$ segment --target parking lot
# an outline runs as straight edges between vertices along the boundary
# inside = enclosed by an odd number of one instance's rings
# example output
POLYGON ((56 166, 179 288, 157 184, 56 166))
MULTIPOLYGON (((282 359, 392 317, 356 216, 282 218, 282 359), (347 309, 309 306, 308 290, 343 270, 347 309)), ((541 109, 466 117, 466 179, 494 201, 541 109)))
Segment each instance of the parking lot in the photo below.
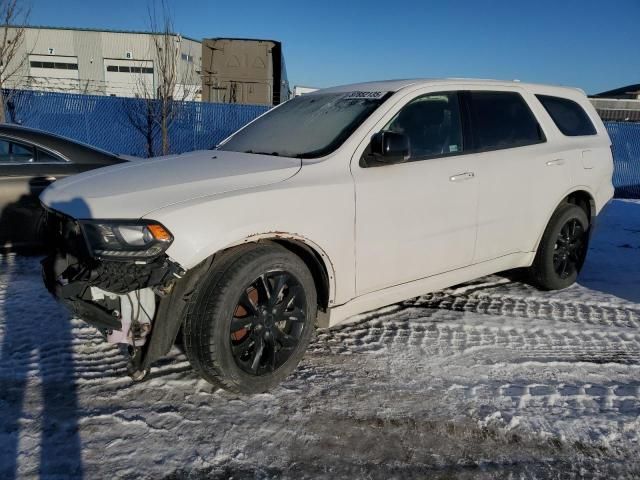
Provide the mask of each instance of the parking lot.
POLYGON ((579 284, 561 292, 540 292, 520 281, 519 273, 483 278, 473 283, 424 296, 360 316, 355 323, 318 333, 300 368, 273 393, 243 397, 216 390, 195 375, 178 348, 152 371, 149 381, 135 384, 125 376, 126 359, 115 347, 103 342, 96 330, 69 316, 42 288, 37 257, 4 256, 0 260, 0 333, 1 339, 0 388, 0 469, 18 467, 19 474, 135 478, 143 471, 148 478, 283 478, 351 476, 385 478, 473 476, 499 479, 511 475, 548 475, 562 469, 564 479, 589 473, 604 478, 639 475, 640 408, 640 202, 614 200, 604 215, 579 284))

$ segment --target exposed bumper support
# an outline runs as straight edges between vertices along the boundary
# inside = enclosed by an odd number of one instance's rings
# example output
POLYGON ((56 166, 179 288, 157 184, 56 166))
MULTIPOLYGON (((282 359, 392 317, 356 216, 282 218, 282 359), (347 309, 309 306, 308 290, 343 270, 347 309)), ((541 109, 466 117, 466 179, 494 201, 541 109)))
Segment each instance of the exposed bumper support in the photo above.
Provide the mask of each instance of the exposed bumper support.
POLYGON ((42 260, 43 279, 47 289, 76 316, 100 330, 111 343, 128 343, 133 354, 132 360, 136 365, 133 374, 148 369, 153 362, 168 352, 174 342, 181 324, 185 302, 183 298, 189 285, 195 285, 194 272, 190 271, 187 279, 180 280, 184 272, 180 266, 165 257, 145 266, 122 263, 118 265, 106 265, 102 262, 90 262, 82 261, 72 255, 57 251, 42 260), (123 278, 128 278, 131 283, 123 282, 123 278), (109 285, 116 285, 111 291, 109 285))
POLYGON ((141 379, 152 363, 167 353, 174 343, 181 324, 189 296, 193 292, 202 273, 210 266, 211 260, 206 261, 187 272, 165 255, 148 262, 97 260, 89 254, 78 221, 54 211, 48 211, 46 223, 47 241, 51 253, 42 262, 43 279, 47 289, 76 316, 100 330, 111 343, 127 343, 131 354, 130 373, 134 379, 141 379))
POLYGON ((63 304, 72 311, 74 315, 82 319, 93 326, 102 331, 121 330, 122 326, 121 320, 117 317, 111 314, 105 309, 94 303, 78 298, 73 300, 69 299, 62 300, 63 304))

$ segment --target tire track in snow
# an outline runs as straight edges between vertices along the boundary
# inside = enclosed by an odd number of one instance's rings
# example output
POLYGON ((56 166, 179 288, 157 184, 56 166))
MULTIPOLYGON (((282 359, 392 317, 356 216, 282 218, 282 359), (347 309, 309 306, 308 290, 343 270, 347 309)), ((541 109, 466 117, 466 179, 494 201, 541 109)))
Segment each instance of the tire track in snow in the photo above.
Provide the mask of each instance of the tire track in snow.
POLYGON ((530 297, 524 297, 500 293, 490 293, 476 292, 471 295, 459 295, 446 290, 426 295, 402 304, 417 308, 438 309, 526 318, 552 318, 557 321, 577 324, 598 325, 608 325, 636 329, 640 329, 640 310, 631 308, 625 308, 604 303, 575 301, 571 299, 565 299, 560 294, 554 299, 530 297))
MULTIPOLYGON (((379 466, 382 458, 396 461, 400 454, 410 455, 404 464, 432 460, 424 454, 443 444, 442 454, 458 461, 461 449, 480 448, 468 458, 499 462, 506 449, 515 465, 521 465, 520 451, 535 452, 544 437, 549 439, 549 448, 535 457, 552 457, 560 444, 572 463, 575 452, 583 449, 572 445, 592 434, 594 456, 600 449, 599 439, 619 438, 605 454, 609 456, 620 446, 637 445, 633 420, 640 410, 640 387, 636 367, 640 350, 637 309, 627 312, 610 304, 591 302, 577 314, 570 306, 583 304, 560 294, 551 299, 520 292, 521 284, 506 284, 491 293, 478 283, 431 294, 360 316, 359 323, 319 332, 302 366, 273 394, 238 399, 224 392, 215 392, 192 372, 184 357, 175 350, 152 370, 150 382, 136 385, 124 376, 126 359, 115 346, 107 344, 96 330, 75 319, 71 320, 71 349, 81 407, 79 424, 89 453, 106 451, 102 457, 87 456, 88 471, 135 476, 134 463, 154 473, 173 471, 183 464, 186 477, 194 468, 194 444, 202 458, 232 458, 241 453, 240 461, 272 466, 273 458, 260 456, 262 451, 278 451, 298 461, 292 445, 302 444, 303 451, 320 452, 322 468, 334 458, 336 465, 352 445, 353 457, 379 466), (156 465, 136 447, 146 442, 160 448, 156 465), (556 382, 534 373, 546 368, 564 376, 556 382), (422 358, 421 371, 412 384, 411 359, 422 358), (334 446, 338 432, 350 440, 334 446), (269 443, 273 438, 294 439, 291 443, 269 443), (496 412, 503 414, 500 422, 491 423, 496 412), (476 375, 491 367, 494 375, 476 375), (463 428, 457 415, 466 416, 463 428), (443 417, 444 425, 431 420, 443 417), (590 374, 588 384, 582 372, 590 374), (336 455, 327 458, 326 449, 336 455), (601 369, 600 363, 614 364, 601 369), (184 441, 175 443, 176 435, 184 441)), ((42 322, 41 353, 49 370, 48 381, 56 380, 50 372, 60 372, 56 359, 70 351, 46 334, 67 315, 50 299, 39 301, 46 311, 38 312, 32 330, 42 322)), ((12 308, 16 305, 27 314, 35 309, 25 307, 33 296, 44 294, 38 276, 19 281, 25 292, 10 298, 4 294, 0 271, 0 297, 12 308)), ((15 346, 17 358, 38 370, 27 344, 15 346)), ((11 386, 10 362, 0 368, 0 383, 11 386)), ((35 424, 24 428, 30 436, 38 432, 35 424)))
MULTIPOLYGON (((342 354, 408 351, 417 350, 439 362, 454 357, 459 361, 465 356, 481 365, 480 370, 492 366, 498 370, 506 365, 526 364, 571 364, 573 368, 582 362, 593 365, 592 369, 602 364, 616 364, 632 373, 640 363, 640 309, 619 307, 605 302, 579 302, 559 295, 555 298, 522 297, 501 293, 489 293, 473 285, 436 292, 364 315, 358 322, 320 332, 312 351, 342 354)), ((538 408, 542 410, 559 409, 572 417, 588 413, 597 415, 609 411, 613 415, 636 414, 640 407, 640 382, 621 380, 607 383, 503 383, 491 381, 477 381, 470 372, 463 380, 464 385, 453 385, 447 388, 459 400, 478 404, 478 400, 497 403, 505 415, 515 415, 523 409, 538 408)), ((522 287, 516 283, 514 290, 522 287)))
POLYGON ((574 361, 633 364, 640 358, 640 310, 634 303, 629 307, 608 302, 580 301, 562 291, 551 297, 537 297, 528 286, 504 278, 492 281, 490 277, 453 288, 442 290, 359 316, 357 322, 327 330, 319 330, 317 349, 328 346, 335 352, 378 350, 396 344, 422 347, 437 346, 437 353, 461 352, 465 349, 492 345, 516 349, 530 349, 535 357, 542 357, 547 353, 553 356, 567 356, 574 361), (461 321, 465 314, 480 314, 482 320, 473 323, 461 321), (503 326, 494 320, 504 318, 503 326), (546 353, 542 348, 543 344, 550 347, 546 353), (536 322, 523 322, 525 318, 536 322))
POLYGON ((497 348, 519 352, 520 360, 559 361, 635 364, 640 362, 640 331, 598 326, 591 328, 582 328, 577 325, 556 324, 556 319, 550 320, 537 319, 535 323, 492 315, 467 319, 463 312, 405 307, 401 310, 358 323, 319 332, 317 343, 312 345, 311 350, 321 352, 326 350, 336 353, 350 353, 388 349, 400 346, 415 348, 433 355, 450 355, 480 348, 497 348))
MULTIPOLYGON (((500 348, 520 353, 516 361, 614 363, 629 365, 640 363, 640 310, 596 302, 578 302, 559 293, 555 298, 526 297, 526 286, 503 279, 492 281, 490 277, 455 288, 432 293, 360 316, 360 322, 328 330, 320 330, 310 349, 311 354, 332 353, 346 354, 384 350, 400 346, 412 348, 435 355, 452 355, 480 349, 500 348), (467 322, 461 320, 466 313, 481 314, 486 321, 467 322), (513 318, 537 320, 528 325, 521 322, 514 326, 513 318), (602 331, 603 326, 610 327, 612 331, 602 331), (546 323, 542 329, 540 321, 545 319, 546 323), (502 292, 490 291, 497 288, 502 292)), ((76 380, 81 384, 121 377, 126 374, 127 357, 116 347, 106 343, 97 331, 78 319, 71 319, 72 345, 76 380)), ((37 263, 18 260, 17 264, 22 275, 21 280, 29 287, 20 296, 31 294, 39 288, 37 263)), ((189 367, 181 354, 173 352, 163 366, 152 370, 155 376, 185 372, 189 367)), ((50 339, 39 360, 47 362, 50 377, 65 374, 56 368, 56 355, 65 348, 50 339)), ((30 352, 28 343, 23 350, 16 345, 16 361, 27 361, 30 352)), ((11 363, 0 370, 0 378, 10 377, 11 363)), ((16 336, 27 338, 27 332, 16 336)), ((37 361, 29 366, 37 369, 37 361)), ((5 296, 0 287, 0 298, 5 296)))
MULTIPOLYGON (((640 333, 632 330, 637 313, 607 306, 593 305, 589 314, 583 308, 580 315, 574 316, 576 311, 570 303, 539 301, 535 299, 474 298, 467 295, 459 296, 438 292, 374 312, 360 322, 328 330, 320 330, 316 340, 310 347, 310 352, 355 353, 387 349, 402 346, 416 348, 434 355, 450 355, 480 348, 497 347, 520 352, 519 361, 554 361, 635 364, 640 363, 640 333), (490 318, 505 318, 504 322, 478 322, 471 324, 460 321, 465 312, 483 314, 490 318), (543 329, 539 320, 528 326, 522 324, 514 325, 510 318, 540 319, 545 316, 552 317, 552 321, 543 329), (610 331, 584 329, 580 326, 608 326, 615 327, 610 331)), ((77 319, 72 319, 75 375, 79 382, 123 377, 126 373, 127 358, 117 347, 107 344, 96 330, 77 319)), ((56 343, 49 342, 44 360, 50 363, 49 374, 53 377, 66 373, 56 368, 56 343)), ((180 363, 180 372, 189 368, 180 354, 173 354, 174 360, 180 363)), ((30 353, 26 351, 16 357, 17 361, 30 353)), ((160 376, 162 370, 156 367, 153 372, 160 376)))
POLYGON ((529 383, 510 383, 499 385, 490 385, 486 383, 464 384, 455 384, 448 387, 447 391, 463 401, 470 400, 476 402, 480 398, 487 398, 500 405, 501 414, 516 414, 519 410, 537 408, 547 410, 554 408, 562 409, 564 418, 577 417, 587 414, 597 414, 610 413, 615 416, 630 414, 635 415, 640 407, 640 382, 635 381, 624 384, 612 382, 604 383, 561 383, 557 384, 529 383))

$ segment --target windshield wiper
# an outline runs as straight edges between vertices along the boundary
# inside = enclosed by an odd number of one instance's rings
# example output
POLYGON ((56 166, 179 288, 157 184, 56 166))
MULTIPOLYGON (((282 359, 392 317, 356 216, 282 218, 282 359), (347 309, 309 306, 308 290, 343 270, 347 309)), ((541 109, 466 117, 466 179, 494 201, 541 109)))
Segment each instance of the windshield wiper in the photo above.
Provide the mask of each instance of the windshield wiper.
POLYGON ((261 155, 280 156, 279 152, 270 152, 272 153, 266 152, 259 152, 251 150, 247 150, 242 153, 254 154, 261 155))

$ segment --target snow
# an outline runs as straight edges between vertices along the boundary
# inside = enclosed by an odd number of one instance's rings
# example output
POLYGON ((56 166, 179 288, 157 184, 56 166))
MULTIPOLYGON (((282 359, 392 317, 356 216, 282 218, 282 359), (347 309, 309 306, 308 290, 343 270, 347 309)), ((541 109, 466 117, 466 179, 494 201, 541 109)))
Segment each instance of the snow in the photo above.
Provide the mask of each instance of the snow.
POLYGON ((363 315, 353 324, 319 332, 298 370, 272 393, 243 397, 216 390, 196 376, 177 348, 152 371, 150 380, 135 385, 124 375, 126 360, 117 348, 106 343, 94 329, 69 316, 42 288, 37 258, 0 256, 0 478, 25 477, 65 478, 83 475, 90 478, 342 478, 583 478, 638 478, 640 468, 640 201, 614 201, 603 216, 579 284, 560 292, 541 292, 523 283, 519 274, 492 276, 363 315))

